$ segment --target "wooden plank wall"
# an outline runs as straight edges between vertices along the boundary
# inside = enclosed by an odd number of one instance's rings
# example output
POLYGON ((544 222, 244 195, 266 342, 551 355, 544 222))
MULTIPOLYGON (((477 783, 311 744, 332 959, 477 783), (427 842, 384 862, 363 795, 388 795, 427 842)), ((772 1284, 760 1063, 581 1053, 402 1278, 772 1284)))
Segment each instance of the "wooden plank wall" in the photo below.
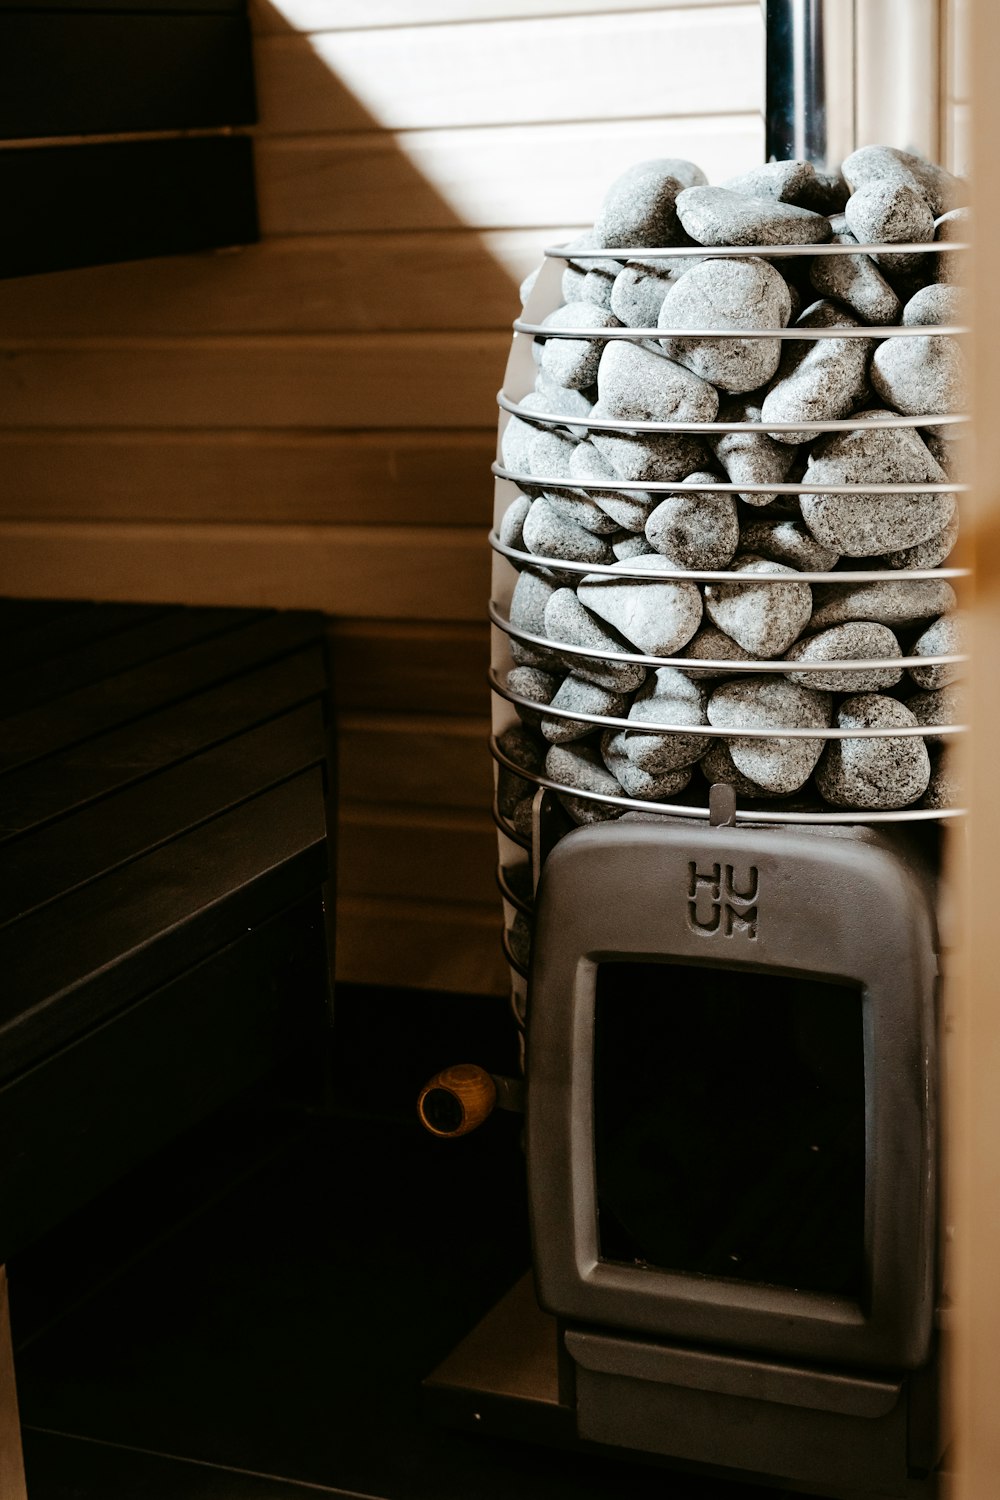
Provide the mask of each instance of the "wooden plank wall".
POLYGON ((243 250, 72 272, 0 287, 0 584, 11 593, 318 607, 332 616, 343 801, 338 972, 343 979, 496 992, 503 988, 489 803, 486 600, 495 408, 519 283, 546 244, 591 222, 607 182, 633 161, 659 155, 693 156, 716 181, 761 159, 762 28, 758 0, 653 3, 649 0, 281 0, 281 9, 259 0, 253 23, 261 121, 256 150, 263 243, 243 250))

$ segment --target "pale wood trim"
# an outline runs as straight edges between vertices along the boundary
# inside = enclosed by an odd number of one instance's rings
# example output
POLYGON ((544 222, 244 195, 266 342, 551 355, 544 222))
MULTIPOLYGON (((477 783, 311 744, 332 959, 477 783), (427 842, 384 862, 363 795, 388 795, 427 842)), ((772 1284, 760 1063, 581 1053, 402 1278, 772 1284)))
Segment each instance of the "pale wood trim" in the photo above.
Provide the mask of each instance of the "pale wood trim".
POLYGON ((5 1500, 28 1500, 24 1470, 10 1324, 6 1268, 0 1265, 0 1495, 5 1500))
POLYGON ((995 248, 1000 241, 1000 201, 993 190, 996 144, 1000 136, 1000 93, 995 65, 1000 52, 1000 10, 993 0, 969 0, 970 55, 974 106, 973 162, 976 197, 976 254, 973 264, 973 393, 976 418, 975 489, 967 504, 965 530, 974 553, 975 584, 971 594, 973 667, 970 684, 971 735, 965 762, 967 802, 971 811, 964 845, 957 839, 953 847, 954 909, 960 921, 959 967, 948 988, 949 1025, 953 1057, 948 1161, 952 1186, 954 1329, 950 1406, 957 1439, 950 1500, 985 1500, 996 1493, 1000 1471, 1000 986, 997 940, 997 850, 1000 846, 1000 796, 997 789, 997 747, 1000 742, 1000 696, 997 689, 997 654, 1000 649, 1000 305, 995 248))

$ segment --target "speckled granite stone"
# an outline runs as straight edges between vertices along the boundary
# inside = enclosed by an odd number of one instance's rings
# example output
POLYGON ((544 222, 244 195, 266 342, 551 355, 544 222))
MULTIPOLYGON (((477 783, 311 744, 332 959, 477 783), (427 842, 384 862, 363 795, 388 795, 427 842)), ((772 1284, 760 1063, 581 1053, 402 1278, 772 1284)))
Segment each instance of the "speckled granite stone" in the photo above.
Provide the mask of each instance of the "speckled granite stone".
MULTIPOLYGON (((779 677, 753 676, 722 684, 714 690, 708 704, 708 720, 714 726, 725 728, 824 728, 830 724, 831 699, 829 694, 802 687, 779 677)), ((784 794, 796 791, 807 781, 823 750, 823 739, 791 738, 776 735, 768 738, 732 738, 727 743, 735 766, 756 784, 773 793, 784 794)))
POLYGON ((635 163, 614 181, 605 196, 593 230, 596 242, 609 248, 634 246, 655 248, 686 242, 676 215, 676 198, 682 190, 707 182, 704 172, 695 163, 679 158, 662 158, 635 163))
MULTIPOLYGON (((845 418, 862 403, 868 389, 867 367, 874 341, 860 338, 828 338, 785 343, 776 375, 762 402, 761 419, 764 424, 803 421, 830 421, 845 418)), ((818 301, 808 308, 796 325, 806 328, 858 327, 858 319, 832 301, 818 301)), ((771 432, 778 442, 794 443, 811 441, 816 434, 808 429, 790 432, 771 432)))
MULTIPOLYGON (((616 717, 625 717, 629 699, 626 695, 610 691, 571 673, 567 676, 551 699, 550 706, 571 712, 616 717)), ((568 743, 595 733, 600 727, 586 721, 547 715, 541 719, 541 733, 548 742, 556 744, 568 743)))
MULTIPOLYGON (((545 635, 553 641, 586 648, 595 652, 636 653, 633 645, 608 627, 584 606, 571 589, 561 588, 552 595, 545 608, 545 635)), ((566 653, 564 657, 565 668, 579 677, 614 692, 629 693, 638 688, 645 678, 646 669, 638 664, 600 660, 566 653)))
POLYGON ((820 214, 769 198, 747 197, 720 187, 698 187, 687 189, 677 197, 677 213, 683 227, 696 243, 708 246, 739 246, 805 244, 819 243, 829 238, 830 228, 828 219, 820 214))
MULTIPOLYGON (((796 458, 797 450, 789 444, 776 442, 764 429, 757 432, 745 431, 713 435, 707 441, 730 481, 735 484, 767 484, 785 482, 796 458)), ((730 398, 721 403, 717 420, 721 423, 760 423, 762 392, 730 398)), ((775 491, 740 491, 740 497, 748 506, 761 507, 772 504, 777 498, 775 491)))
MULTIPOLYGON (((713 258, 694 268, 668 290, 661 307, 657 327, 668 330, 729 329, 734 330, 784 328, 791 317, 791 299, 784 279, 769 263, 755 257, 739 259, 713 258)), ((706 339, 661 337, 664 350, 673 359, 724 391, 735 394, 749 392, 766 383, 776 371, 781 353, 780 341, 772 339, 706 339)))
MULTIPOLYGON (((859 660, 890 660, 900 658, 902 653, 895 635, 887 626, 867 621, 854 621, 833 626, 800 640, 787 653, 787 660, 797 662, 821 662, 859 660)), ((903 678, 903 668, 870 668, 844 671, 834 670, 798 671, 788 674, 789 680, 805 687, 842 693, 869 692, 896 686, 903 678)))
MULTIPOLYGON (((863 810, 890 810, 909 806, 925 793, 930 779, 930 764, 927 750, 920 736, 830 740, 816 769, 816 784, 824 799, 836 807, 863 810)), ((877 694, 861 694, 845 699, 837 710, 836 725, 843 728, 906 727, 916 726, 914 715, 898 700, 877 694)))
MULTIPOLYGON (((943 616, 932 623, 918 638, 910 648, 910 654, 915 656, 948 655, 965 652, 965 625, 961 615, 956 613, 943 616)), ((964 674, 964 663, 945 663, 909 668, 909 675, 918 687, 927 690, 935 690, 946 687, 960 680, 964 674)))
POLYGON ((655 576, 666 568, 665 560, 657 554, 634 558, 614 566, 650 573, 650 578, 616 578, 609 574, 585 576, 578 588, 579 602, 614 628, 635 651, 653 656, 672 656, 689 641, 697 629, 702 617, 702 599, 696 583, 683 580, 661 580, 655 576))
MULTIPOLYGON (((791 583, 735 583, 705 585, 705 609, 711 621, 753 655, 762 659, 782 656, 806 627, 812 612, 812 596, 809 584, 791 583)), ((733 563, 731 571, 741 574, 795 574, 795 570, 779 563, 750 554, 742 554, 733 563)))
POLYGON ((610 418, 684 422, 713 421, 718 408, 718 394, 712 385, 683 366, 640 346, 622 340, 606 343, 598 371, 598 389, 602 409, 610 418))

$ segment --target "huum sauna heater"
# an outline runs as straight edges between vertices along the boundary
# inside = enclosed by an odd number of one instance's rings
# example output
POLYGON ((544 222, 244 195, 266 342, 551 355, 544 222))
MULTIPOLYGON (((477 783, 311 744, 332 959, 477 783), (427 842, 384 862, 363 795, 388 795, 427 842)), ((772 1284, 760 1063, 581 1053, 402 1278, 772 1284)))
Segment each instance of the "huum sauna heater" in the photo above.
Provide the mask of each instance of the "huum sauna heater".
MULTIPOLYGON (((608 400, 555 403, 535 360, 548 341, 630 343, 655 359, 729 341, 798 347, 885 348, 905 339, 955 341, 956 320, 914 316, 935 270, 951 279, 961 214, 939 199, 923 237, 855 235, 842 226, 808 244, 698 232, 655 244, 592 241, 550 250, 518 322, 503 391, 494 534, 494 686, 501 885, 515 1016, 526 1031, 527 1160, 537 1301, 521 1286, 431 1378, 428 1389, 450 1420, 752 1475, 824 1495, 907 1495, 928 1491, 943 1447, 937 1419, 942 1268, 937 1158, 938 876, 942 826, 959 815, 942 751, 959 731, 950 685, 962 659, 948 606, 913 603, 961 576, 950 557, 956 523, 943 541, 842 547, 824 566, 779 550, 773 535, 790 522, 800 548, 803 497, 836 496, 864 508, 958 492, 952 461, 963 413, 851 398, 843 415, 672 420, 608 413, 608 400), (794 464, 755 480, 733 462, 693 465, 696 493, 740 496, 740 538, 751 525, 766 568, 670 566, 668 549, 629 545, 600 562, 524 529, 531 508, 553 496, 648 502, 644 538, 660 539, 650 514, 691 480, 512 465, 508 421, 584 443, 603 433, 650 441, 789 433, 814 446, 822 434, 923 433, 944 462, 906 480, 856 469, 836 482, 794 464), (808 267, 852 258, 885 268, 901 314, 891 323, 841 313, 752 327, 724 306, 716 325, 604 318, 560 320, 566 266, 615 281, 621 268, 670 263, 669 286, 684 284, 683 261, 785 264, 789 282, 816 286, 808 267), (641 599, 609 621, 598 591, 603 578, 650 592, 665 583, 697 586, 705 603, 769 589, 816 590, 791 649, 731 649, 724 610, 670 651, 641 648, 641 599), (653 744, 692 741, 711 772, 678 779, 614 781, 628 734, 653 744), (655 711, 607 707, 634 669, 637 683, 680 671, 701 689, 677 709, 677 691, 648 694, 655 711), (780 679, 828 696, 824 721, 781 716, 765 686, 780 679), (587 580, 593 641, 559 625, 575 605, 549 600, 587 580), (809 748, 810 766, 797 789, 761 785, 775 762, 809 748), (525 575, 543 579, 542 629, 510 607, 525 575), (605 703, 558 702, 558 685, 589 672, 605 703), (808 643, 839 625, 881 626, 839 637, 819 655, 808 643), (732 682, 762 684, 754 695, 717 692, 732 682), (560 755, 538 744, 543 720, 560 755), (934 757, 911 779, 925 741, 934 757), (547 698, 531 672, 557 684, 547 698)), ((463 1133, 498 1103, 517 1105, 518 1084, 458 1068, 431 1082, 421 1099, 424 1122, 441 1135, 463 1133)), ((934 178, 937 169, 892 152, 879 159, 934 178)), ((845 164, 854 198, 868 157, 845 164)))

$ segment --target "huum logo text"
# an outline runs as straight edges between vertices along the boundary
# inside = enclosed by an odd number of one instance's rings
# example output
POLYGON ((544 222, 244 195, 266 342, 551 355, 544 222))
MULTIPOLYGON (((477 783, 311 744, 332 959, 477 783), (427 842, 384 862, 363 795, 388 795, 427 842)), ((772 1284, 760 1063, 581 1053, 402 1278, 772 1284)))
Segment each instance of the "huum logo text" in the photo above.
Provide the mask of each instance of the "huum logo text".
POLYGON ((688 865, 687 923, 690 930, 709 935, 720 934, 727 937, 742 935, 756 941, 758 917, 759 873, 757 867, 751 865, 746 876, 737 878, 733 865, 715 863, 706 871, 700 871, 693 860, 688 865))

